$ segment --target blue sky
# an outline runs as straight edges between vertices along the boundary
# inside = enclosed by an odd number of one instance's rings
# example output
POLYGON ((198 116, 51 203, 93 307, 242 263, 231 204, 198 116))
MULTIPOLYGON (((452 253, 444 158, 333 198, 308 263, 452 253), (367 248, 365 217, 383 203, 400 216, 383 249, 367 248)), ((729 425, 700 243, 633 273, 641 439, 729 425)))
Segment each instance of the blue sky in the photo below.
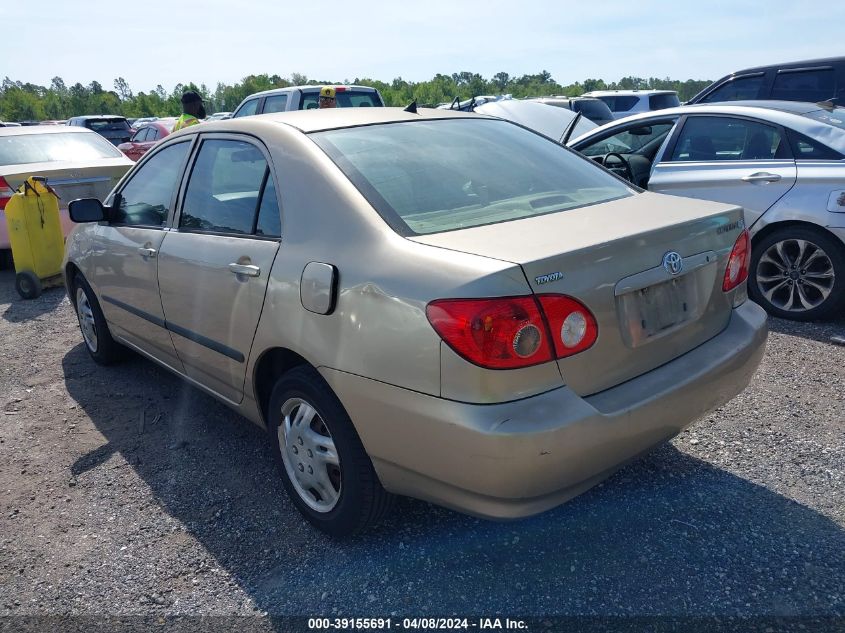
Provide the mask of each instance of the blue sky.
MULTIPOLYGON (((218 82, 233 83, 248 74, 273 73, 286 77, 295 72, 317 79, 337 80, 368 77, 389 81, 399 76, 412 81, 428 80, 437 73, 472 71, 490 77, 501 70, 515 76, 547 70, 562 85, 587 78, 614 80, 627 76, 715 79, 731 71, 759 64, 845 54, 845 3, 814 3, 811 10, 794 1, 673 2, 600 0, 440 1, 311 0, 239 2, 235 0, 146 0, 142 2, 40 0, 37 11, 27 10, 12 22, 6 21, 0 41, 0 76, 46 85, 58 74, 68 84, 96 80, 110 90, 116 77, 123 76, 135 92, 192 81, 214 88, 218 82)), ((8 17, 12 12, 7 5, 2 13, 8 17)))

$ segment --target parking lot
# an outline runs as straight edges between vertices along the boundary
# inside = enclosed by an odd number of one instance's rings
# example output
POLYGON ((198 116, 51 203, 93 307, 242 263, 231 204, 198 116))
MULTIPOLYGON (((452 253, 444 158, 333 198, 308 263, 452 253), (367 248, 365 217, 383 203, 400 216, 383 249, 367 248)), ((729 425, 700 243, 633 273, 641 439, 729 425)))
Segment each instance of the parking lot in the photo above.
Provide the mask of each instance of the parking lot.
POLYGON ((348 541, 333 541, 308 527, 285 496, 262 431, 152 363, 135 356, 113 369, 96 366, 86 353, 73 311, 62 289, 47 290, 38 300, 24 302, 15 294, 10 271, 0 272, 0 426, 0 615, 136 614, 247 615, 562 615, 845 615, 845 348, 830 343, 830 335, 845 333, 845 319, 822 325, 772 320, 767 354, 749 389, 727 405, 695 423, 682 435, 575 500, 533 519, 493 524, 404 498, 380 529, 348 541))

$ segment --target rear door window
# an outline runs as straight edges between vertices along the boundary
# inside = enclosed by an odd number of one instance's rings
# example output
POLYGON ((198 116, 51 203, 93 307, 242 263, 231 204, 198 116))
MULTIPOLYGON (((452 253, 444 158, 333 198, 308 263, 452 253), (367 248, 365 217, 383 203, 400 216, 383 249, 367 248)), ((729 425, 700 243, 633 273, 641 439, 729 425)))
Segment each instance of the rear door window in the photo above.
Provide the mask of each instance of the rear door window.
POLYGON ((145 226, 161 226, 165 224, 176 185, 182 173, 182 167, 191 142, 182 142, 167 147, 150 157, 135 173, 127 184, 120 192, 119 203, 113 213, 111 220, 114 224, 145 226))
POLYGON ((285 111, 288 99, 288 94, 282 94, 278 95, 269 96, 265 98, 264 105, 262 113, 272 113, 285 111))
POLYGON ((819 102, 833 97, 835 93, 835 78, 833 68, 826 69, 813 69, 798 71, 780 71, 775 78, 771 95, 772 99, 796 101, 819 102))
POLYGON ((704 97, 701 101, 707 103, 744 100, 754 100, 761 97, 760 92, 763 86, 764 78, 763 73, 753 76, 740 77, 723 84, 704 97))
POLYGON ((193 167, 186 191, 179 226, 183 229, 229 234, 253 234, 260 194, 268 168, 267 160, 257 147, 244 141, 211 139, 203 142, 193 167))
POLYGON ((678 137, 671 160, 676 161, 718 161, 767 160, 791 157, 785 140, 777 128, 754 121, 729 117, 696 116, 688 118, 678 137))

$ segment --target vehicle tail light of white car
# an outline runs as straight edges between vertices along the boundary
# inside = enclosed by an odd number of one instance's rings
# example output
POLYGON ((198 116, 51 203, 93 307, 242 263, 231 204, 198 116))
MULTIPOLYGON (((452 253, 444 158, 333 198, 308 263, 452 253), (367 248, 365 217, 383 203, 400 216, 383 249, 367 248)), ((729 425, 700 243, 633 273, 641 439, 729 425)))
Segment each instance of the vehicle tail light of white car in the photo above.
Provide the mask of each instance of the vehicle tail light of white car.
POLYGON ((0 210, 5 209, 7 203, 10 198, 14 195, 14 191, 9 185, 5 179, 0 175, 0 210))
POLYGON ((426 309, 428 319, 441 338, 458 354, 476 365, 492 369, 511 369, 531 366, 575 354, 590 347, 597 339, 597 325, 594 317, 583 304, 568 296, 548 294, 484 299, 445 299, 431 302, 426 309))
POLYGON ((739 235, 731 252, 725 272, 723 282, 723 291, 727 292, 734 289, 742 283, 746 281, 749 273, 750 257, 750 241, 747 229, 739 235))

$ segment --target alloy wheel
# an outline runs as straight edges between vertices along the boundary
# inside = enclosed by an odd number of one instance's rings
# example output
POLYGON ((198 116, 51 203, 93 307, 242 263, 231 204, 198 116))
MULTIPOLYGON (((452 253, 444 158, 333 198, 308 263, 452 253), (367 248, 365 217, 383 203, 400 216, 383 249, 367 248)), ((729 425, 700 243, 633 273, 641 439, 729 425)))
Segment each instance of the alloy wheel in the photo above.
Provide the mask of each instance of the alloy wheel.
POLYGON ((834 266, 829 255, 821 248, 809 240, 799 239, 786 239, 773 243, 760 257, 756 271, 756 279, 761 295, 775 307, 785 311, 800 312, 814 309, 826 301, 833 290, 835 282, 834 266))

